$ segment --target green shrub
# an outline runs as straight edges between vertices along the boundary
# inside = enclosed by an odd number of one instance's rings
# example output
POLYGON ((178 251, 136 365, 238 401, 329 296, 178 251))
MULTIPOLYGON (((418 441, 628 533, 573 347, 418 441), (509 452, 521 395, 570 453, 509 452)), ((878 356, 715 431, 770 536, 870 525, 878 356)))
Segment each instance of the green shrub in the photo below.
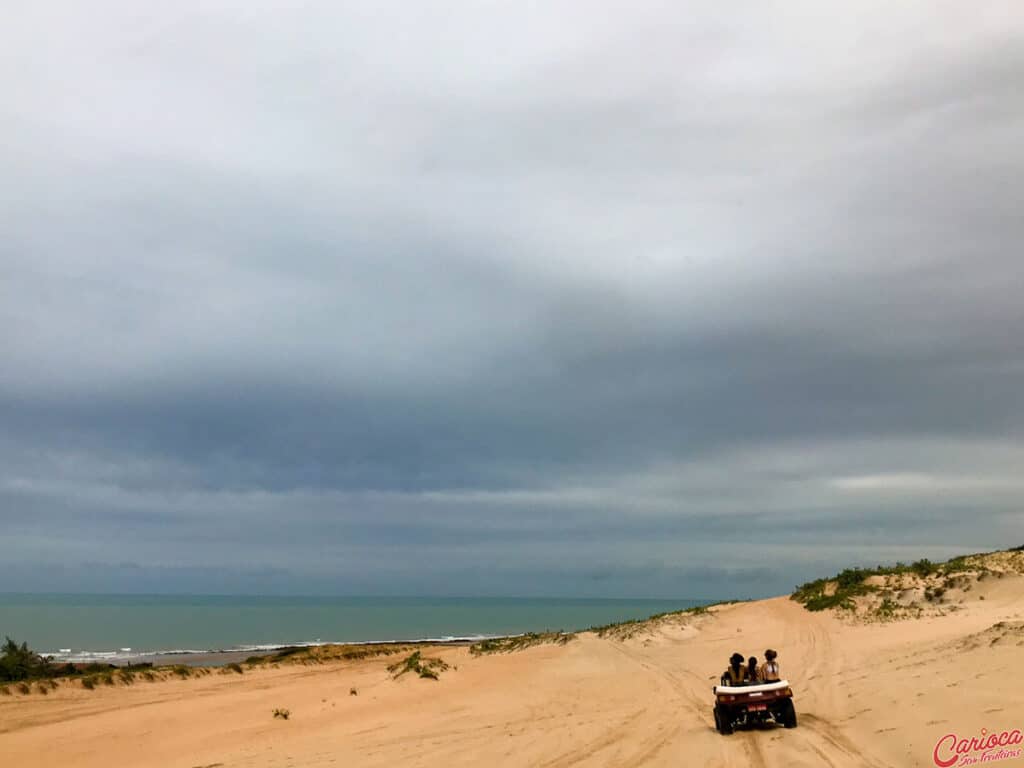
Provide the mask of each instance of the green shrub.
POLYGON ((408 672, 413 672, 422 678, 437 680, 439 672, 449 669, 449 665, 439 658, 426 658, 417 650, 404 659, 389 666, 388 670, 395 680, 408 672))
POLYGON ((225 668, 229 670, 238 674, 244 674, 242 667, 237 663, 232 662, 232 663, 227 664, 225 668))
POLYGON ((936 566, 929 559, 925 558, 912 563, 911 569, 915 574, 923 578, 928 576, 937 571, 936 566))
POLYGON ((0 682, 25 680, 33 678, 50 677, 53 673, 53 669, 49 659, 43 657, 28 648, 27 643, 18 644, 8 636, 0 649, 0 682))

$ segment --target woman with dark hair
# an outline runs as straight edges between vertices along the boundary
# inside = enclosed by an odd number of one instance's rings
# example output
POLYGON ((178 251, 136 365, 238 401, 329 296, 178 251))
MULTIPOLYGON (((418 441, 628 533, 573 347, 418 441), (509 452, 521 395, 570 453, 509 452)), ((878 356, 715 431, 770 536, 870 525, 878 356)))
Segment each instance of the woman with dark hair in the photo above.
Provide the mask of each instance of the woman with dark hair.
POLYGON ((767 649, 764 654, 765 658, 765 662, 761 667, 759 673, 759 677, 762 682, 776 682, 781 680, 781 675, 779 665, 776 660, 777 654, 775 650, 771 649, 767 649))
POLYGON ((753 684, 757 683, 760 679, 759 674, 757 657, 751 656, 748 660, 747 673, 748 679, 748 683, 753 684))
POLYGON ((744 657, 739 653, 734 653, 730 658, 730 664, 727 668, 721 679, 722 686, 735 686, 742 685, 748 682, 749 676, 748 668, 744 664, 744 657))

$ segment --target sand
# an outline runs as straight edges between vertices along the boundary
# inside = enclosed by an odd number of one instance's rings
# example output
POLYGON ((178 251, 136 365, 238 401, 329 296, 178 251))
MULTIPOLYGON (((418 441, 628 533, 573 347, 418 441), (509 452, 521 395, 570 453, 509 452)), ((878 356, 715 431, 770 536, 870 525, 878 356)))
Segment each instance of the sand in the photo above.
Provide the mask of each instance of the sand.
MULTIPOLYGON (((43 696, 0 696, 0 765, 89 768, 251 766, 653 766, 931 766, 935 742, 947 733, 969 736, 1024 727, 1024 578, 1017 576, 981 582, 965 602, 946 615, 887 623, 850 622, 829 612, 811 613, 785 597, 722 607, 708 615, 673 619, 627 640, 584 634, 564 646, 546 645, 511 654, 475 657, 465 648, 431 649, 453 666, 436 681, 406 676, 393 681, 383 659, 278 668, 87 691, 71 684, 43 696), (713 729, 711 688, 733 650, 760 656, 767 645, 778 649, 785 676, 793 683, 799 728, 766 728, 722 736, 713 729), (291 710, 289 720, 272 718, 275 707, 291 710)), ((1024 756, 997 764, 1024 765, 1024 756)))

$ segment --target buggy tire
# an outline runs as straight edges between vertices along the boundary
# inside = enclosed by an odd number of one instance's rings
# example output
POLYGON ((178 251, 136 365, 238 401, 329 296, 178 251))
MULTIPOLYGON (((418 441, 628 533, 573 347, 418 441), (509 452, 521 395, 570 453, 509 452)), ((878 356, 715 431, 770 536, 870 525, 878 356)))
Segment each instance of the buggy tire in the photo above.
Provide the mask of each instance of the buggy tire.
POLYGON ((780 719, 781 724, 787 729, 797 727, 797 717, 792 700, 786 700, 786 701, 782 708, 780 719))
POLYGON ((716 705, 714 708, 714 718, 717 731, 723 735, 729 735, 733 733, 733 730, 731 722, 724 711, 723 711, 716 705))

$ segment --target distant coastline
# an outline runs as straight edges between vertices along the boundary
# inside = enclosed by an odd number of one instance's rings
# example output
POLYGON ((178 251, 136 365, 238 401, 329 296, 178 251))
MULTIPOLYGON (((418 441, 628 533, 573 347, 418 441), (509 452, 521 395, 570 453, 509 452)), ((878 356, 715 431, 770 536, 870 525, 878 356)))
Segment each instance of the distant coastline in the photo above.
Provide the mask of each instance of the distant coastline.
POLYGON ((710 600, 691 599, 557 598, 275 597, 204 595, 134 595, 0 594, 0 614, 5 620, 0 632, 7 632, 57 662, 121 664, 156 663, 221 664, 290 647, 395 643, 466 644, 483 639, 539 631, 570 631, 708 604, 710 600))

